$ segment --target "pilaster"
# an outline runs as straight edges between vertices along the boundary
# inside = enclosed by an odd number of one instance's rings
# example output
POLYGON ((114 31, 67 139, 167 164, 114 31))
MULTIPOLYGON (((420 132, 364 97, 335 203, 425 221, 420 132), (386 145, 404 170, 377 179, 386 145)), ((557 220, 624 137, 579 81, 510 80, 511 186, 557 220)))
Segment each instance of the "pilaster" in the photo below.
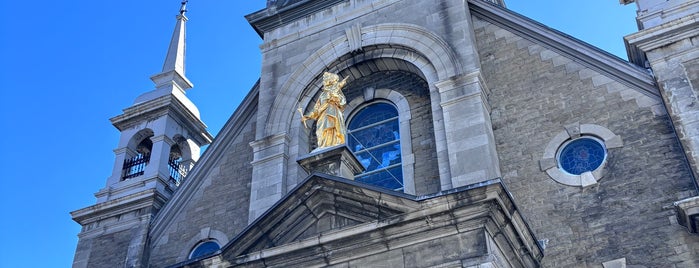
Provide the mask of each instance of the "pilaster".
POLYGON ((115 155, 115 159, 112 174, 107 181, 107 186, 116 184, 121 180, 123 171, 123 164, 126 159, 133 155, 136 155, 136 152, 126 147, 122 148, 116 149, 114 151, 115 155))
POLYGON ((643 55, 652 70, 669 114, 686 155, 695 178, 699 176, 699 75, 699 46, 695 45, 699 42, 699 1, 690 1, 683 5, 686 9, 684 16, 638 32, 625 37, 628 52, 643 55))
POLYGON ((250 199, 249 222, 253 222, 256 218, 262 214, 282 197, 286 192, 285 181, 287 173, 288 148, 290 139, 285 133, 274 135, 255 141, 250 144, 253 148, 253 159, 252 163, 253 168, 250 199))
POLYGON ((153 143, 151 155, 151 161, 146 167, 144 174, 145 177, 160 177, 167 180, 169 178, 168 163, 170 150, 171 146, 176 143, 171 139, 163 134, 158 136, 152 137, 150 138, 153 143))
POLYGON ((452 187, 455 188, 480 182, 500 177, 499 162, 495 146, 489 111, 489 107, 486 99, 487 91, 479 70, 471 73, 451 78, 436 84, 441 97, 441 105, 444 116, 444 123, 448 149, 452 187))

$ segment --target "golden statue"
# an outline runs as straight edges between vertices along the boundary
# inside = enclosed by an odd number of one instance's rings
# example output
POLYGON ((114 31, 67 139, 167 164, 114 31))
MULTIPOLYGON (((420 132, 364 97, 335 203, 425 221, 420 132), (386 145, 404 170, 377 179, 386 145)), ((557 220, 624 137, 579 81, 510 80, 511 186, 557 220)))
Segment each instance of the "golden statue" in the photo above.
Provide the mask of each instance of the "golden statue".
POLYGON ((343 113, 346 104, 346 100, 342 90, 347 80, 346 76, 341 82, 338 75, 333 73, 325 72, 323 75, 323 89, 311 112, 304 116, 302 109, 298 107, 298 111, 302 114, 301 120, 307 129, 306 120, 311 119, 316 120, 316 126, 317 148, 331 147, 345 143, 346 129, 343 113))

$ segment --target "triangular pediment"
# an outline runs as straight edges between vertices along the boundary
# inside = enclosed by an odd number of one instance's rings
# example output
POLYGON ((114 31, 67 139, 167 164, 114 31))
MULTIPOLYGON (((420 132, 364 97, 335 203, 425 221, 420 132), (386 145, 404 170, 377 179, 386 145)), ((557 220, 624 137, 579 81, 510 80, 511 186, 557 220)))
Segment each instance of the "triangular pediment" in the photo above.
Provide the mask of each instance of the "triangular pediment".
POLYGON ((359 260, 367 267, 386 262, 389 257, 400 263, 407 261, 413 262, 418 267, 428 267, 465 260, 505 267, 538 267, 544 252, 514 204, 509 193, 499 179, 492 180, 425 196, 412 196, 333 176, 317 173, 310 176, 222 248, 219 254, 178 264, 174 267, 205 267, 216 265, 223 267, 300 267, 344 265, 359 260), (438 257, 414 256, 418 247, 425 254, 438 257), (486 257, 500 255, 497 260, 486 257))
POLYGON ((254 222, 235 239, 236 243, 235 255, 242 255, 307 239, 329 231, 334 231, 364 223, 378 221, 386 219, 418 209, 420 204, 414 200, 412 196, 376 187, 341 178, 323 174, 314 174, 303 183, 254 222))

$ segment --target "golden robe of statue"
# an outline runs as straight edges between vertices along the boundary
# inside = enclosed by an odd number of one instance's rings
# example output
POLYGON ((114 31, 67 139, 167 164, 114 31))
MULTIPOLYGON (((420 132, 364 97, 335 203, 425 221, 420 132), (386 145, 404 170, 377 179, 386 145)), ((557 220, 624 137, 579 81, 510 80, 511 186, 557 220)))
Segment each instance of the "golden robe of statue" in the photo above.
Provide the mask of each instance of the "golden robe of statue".
POLYGON ((298 111, 302 113, 302 122, 306 128, 306 120, 311 119, 316 120, 316 126, 317 148, 331 147, 345 143, 346 129, 343 113, 346 104, 346 100, 341 88, 346 84, 347 78, 340 81, 337 74, 325 72, 323 75, 323 89, 311 112, 304 116, 300 107, 298 111))

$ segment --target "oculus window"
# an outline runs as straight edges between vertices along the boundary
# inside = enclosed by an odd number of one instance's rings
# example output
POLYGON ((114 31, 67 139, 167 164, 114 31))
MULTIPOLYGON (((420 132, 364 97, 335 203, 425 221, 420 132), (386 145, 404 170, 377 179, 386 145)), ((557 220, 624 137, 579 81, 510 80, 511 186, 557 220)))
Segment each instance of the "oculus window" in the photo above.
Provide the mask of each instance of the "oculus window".
POLYGON ((568 173, 574 175, 580 175, 585 172, 591 172, 602 166, 607 157, 606 149, 603 142, 598 139, 589 136, 585 136, 580 138, 569 141, 564 144, 558 154, 558 162, 559 168, 568 173))
POLYGON ((364 172, 355 176, 355 180, 385 188, 397 191, 403 191, 403 177, 401 161, 401 150, 400 143, 399 122, 397 109, 392 105, 387 103, 379 102, 367 106, 358 111, 352 118, 348 127, 348 136, 347 145, 359 161, 366 168, 364 172))
POLYGON ((546 172, 550 178, 564 185, 585 187, 595 185, 603 178, 606 172, 605 167, 608 160, 610 149, 619 148, 623 146, 622 138, 605 127, 594 124, 584 124, 575 123, 568 125, 550 140, 546 146, 542 158, 539 162, 541 171, 546 172))

